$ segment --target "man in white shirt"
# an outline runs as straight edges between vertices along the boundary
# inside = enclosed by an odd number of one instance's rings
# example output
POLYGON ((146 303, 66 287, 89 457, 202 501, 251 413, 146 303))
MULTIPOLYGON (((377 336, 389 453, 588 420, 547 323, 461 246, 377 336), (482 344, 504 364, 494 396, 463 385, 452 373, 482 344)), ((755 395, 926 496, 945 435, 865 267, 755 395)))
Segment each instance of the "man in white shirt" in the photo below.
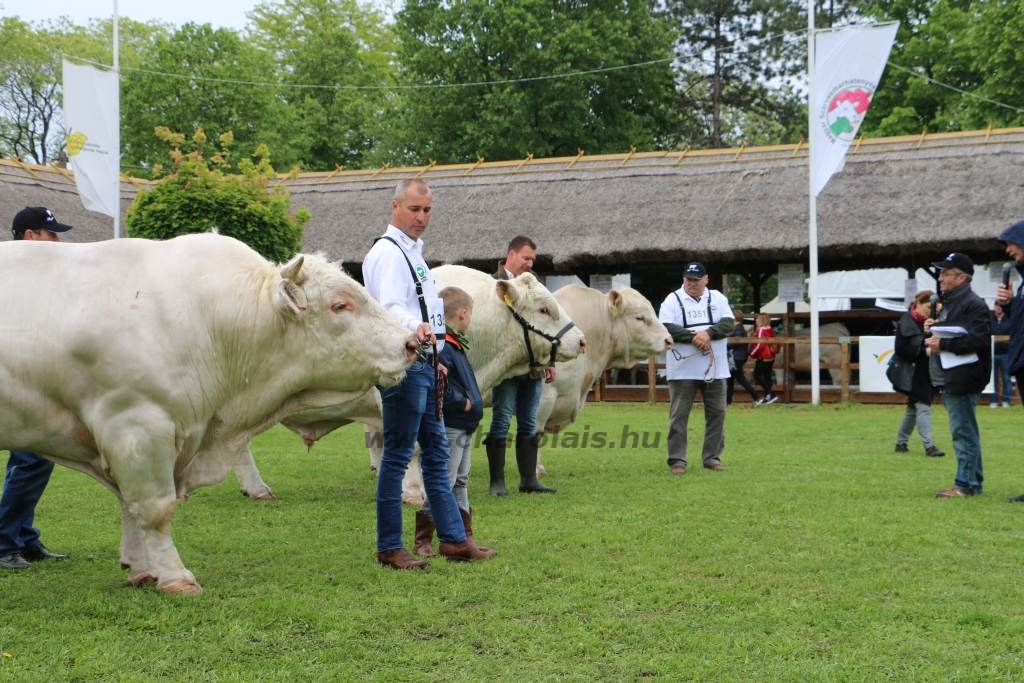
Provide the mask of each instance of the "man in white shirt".
POLYGON ((444 325, 443 303, 423 256, 422 236, 430 221, 433 193, 423 180, 409 179, 398 182, 392 202, 391 220, 383 236, 377 239, 362 263, 364 283, 370 295, 380 303, 402 324, 415 333, 423 348, 423 357, 414 362, 399 385, 382 390, 384 445, 378 477, 377 502, 377 557, 380 564, 397 569, 423 569, 428 562, 416 559, 405 549, 402 539, 402 481, 417 443, 420 447, 424 485, 438 533, 440 554, 451 560, 484 560, 496 555, 495 551, 479 547, 467 536, 448 478, 449 449, 443 421, 436 411, 436 354, 443 343, 444 325))
POLYGON ((726 380, 730 375, 727 354, 727 340, 735 325, 731 305, 721 292, 707 288, 708 276, 704 266, 697 262, 689 262, 684 271, 683 286, 666 297, 659 309, 659 320, 665 324, 675 343, 665 357, 670 399, 668 446, 668 464, 673 474, 684 474, 687 467, 687 428, 690 412, 698 390, 702 394, 705 416, 705 429, 702 457, 704 468, 716 471, 722 470, 721 457, 725 445, 724 424, 726 409, 726 380))

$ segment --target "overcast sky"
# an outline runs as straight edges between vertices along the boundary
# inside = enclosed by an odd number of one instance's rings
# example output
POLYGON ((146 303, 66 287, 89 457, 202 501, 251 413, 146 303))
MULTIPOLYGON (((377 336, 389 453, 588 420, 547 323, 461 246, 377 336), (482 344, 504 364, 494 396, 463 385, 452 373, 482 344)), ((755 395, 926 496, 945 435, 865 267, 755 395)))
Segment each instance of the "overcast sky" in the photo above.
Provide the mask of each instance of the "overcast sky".
MULTIPOLYGON (((217 27, 243 29, 247 21, 246 14, 258 4, 260 0, 118 0, 118 15, 139 21, 158 20, 178 26, 190 21, 197 23, 209 23, 217 27)), ((29 22, 38 22, 65 16, 77 25, 86 25, 91 18, 110 18, 113 14, 114 0, 0 0, 1 16, 17 16, 29 22)), ((370 3, 380 8, 389 3, 383 0, 370 3)))

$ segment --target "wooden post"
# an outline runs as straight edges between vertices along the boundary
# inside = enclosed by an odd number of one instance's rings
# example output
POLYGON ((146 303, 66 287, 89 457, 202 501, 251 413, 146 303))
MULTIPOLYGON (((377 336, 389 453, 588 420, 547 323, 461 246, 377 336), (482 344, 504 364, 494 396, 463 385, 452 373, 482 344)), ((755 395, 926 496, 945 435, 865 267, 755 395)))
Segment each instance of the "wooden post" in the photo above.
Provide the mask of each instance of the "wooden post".
MULTIPOLYGON (((792 366, 794 359, 794 344, 786 343, 783 350, 784 356, 783 389, 784 403, 790 403, 792 399, 792 382, 791 380, 792 366)), ((789 338, 793 337, 793 327, 792 316, 795 312, 795 302, 787 302, 787 311, 784 317, 783 328, 783 336, 789 338)))
POLYGON ((850 394, 850 345, 849 341, 842 341, 841 346, 841 402, 846 404, 849 400, 850 394))

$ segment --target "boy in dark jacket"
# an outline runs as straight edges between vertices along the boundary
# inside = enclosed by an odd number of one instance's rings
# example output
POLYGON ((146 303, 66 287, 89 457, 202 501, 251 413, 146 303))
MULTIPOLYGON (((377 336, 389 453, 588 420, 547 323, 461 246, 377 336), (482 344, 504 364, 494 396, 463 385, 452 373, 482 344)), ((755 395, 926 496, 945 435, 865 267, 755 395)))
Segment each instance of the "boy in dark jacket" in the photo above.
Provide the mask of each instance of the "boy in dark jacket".
POLYGON ((931 354, 940 354, 944 377, 943 398, 947 412, 958 465, 954 486, 937 493, 937 497, 948 498, 981 494, 983 480, 980 436, 976 414, 976 405, 991 376, 991 315, 986 302, 973 292, 970 285, 974 271, 973 262, 966 255, 954 252, 932 266, 939 269, 939 278, 943 307, 937 321, 930 318, 924 322, 925 331, 934 333, 924 342, 931 354), (940 333, 939 325, 962 330, 954 333, 940 333))
MULTIPOLYGON (((473 301, 468 292, 456 287, 446 287, 438 293, 443 300, 446 323, 445 343, 439 355, 439 363, 447 367, 447 387, 443 400, 443 415, 447 439, 450 445, 449 478, 468 538, 473 538, 471 508, 469 503, 467 486, 471 462, 472 436, 482 419, 484 404, 474 373, 466 354, 469 348, 469 340, 464 336, 472 317, 473 301)), ((434 526, 428 498, 421 510, 416 513, 415 552, 421 556, 434 556, 433 541, 434 526)))

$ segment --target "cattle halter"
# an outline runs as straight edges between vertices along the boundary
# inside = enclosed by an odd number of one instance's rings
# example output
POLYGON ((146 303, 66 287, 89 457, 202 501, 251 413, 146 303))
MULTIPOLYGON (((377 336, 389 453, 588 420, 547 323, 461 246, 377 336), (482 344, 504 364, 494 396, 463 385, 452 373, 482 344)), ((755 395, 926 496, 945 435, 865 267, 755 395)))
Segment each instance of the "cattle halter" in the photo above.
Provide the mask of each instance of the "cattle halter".
POLYGON ((529 364, 531 372, 544 366, 537 362, 530 339, 530 332, 537 334, 551 343, 549 366, 554 365, 556 361, 557 352, 564 335, 576 325, 571 320, 554 335, 549 334, 537 328, 533 325, 514 309, 509 298, 505 296, 505 303, 513 317, 523 330, 523 335, 529 358, 529 364))

